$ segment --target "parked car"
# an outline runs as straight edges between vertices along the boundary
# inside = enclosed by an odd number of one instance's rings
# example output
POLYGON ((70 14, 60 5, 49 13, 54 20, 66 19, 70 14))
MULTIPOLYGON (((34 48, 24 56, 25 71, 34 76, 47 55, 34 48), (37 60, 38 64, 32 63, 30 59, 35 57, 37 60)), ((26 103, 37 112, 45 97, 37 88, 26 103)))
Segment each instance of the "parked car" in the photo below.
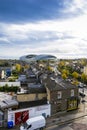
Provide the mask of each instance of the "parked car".
POLYGON ((82 99, 82 103, 85 103, 87 101, 83 100, 82 99))
POLYGON ((87 86, 87 85, 83 83, 79 83, 78 87, 81 88, 83 88, 87 86))
POLYGON ((86 95, 85 94, 80 92, 79 95, 84 98, 86 95))
POLYGON ((37 129, 42 130, 46 125, 46 121, 44 117, 42 116, 36 116, 38 117, 34 117, 27 120, 25 124, 21 125, 20 130, 36 130, 37 129))

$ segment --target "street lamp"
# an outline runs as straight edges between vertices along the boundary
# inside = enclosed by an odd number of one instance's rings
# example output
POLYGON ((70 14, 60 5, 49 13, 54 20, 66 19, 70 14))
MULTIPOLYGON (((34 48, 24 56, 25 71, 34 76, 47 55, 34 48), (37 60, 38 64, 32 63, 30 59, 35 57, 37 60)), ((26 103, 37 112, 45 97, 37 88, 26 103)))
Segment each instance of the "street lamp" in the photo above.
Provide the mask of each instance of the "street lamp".
POLYGON ((83 83, 82 94, 83 94, 82 98, 82 102, 84 106, 82 107, 84 107, 83 110, 85 113, 85 103, 84 96, 85 98, 84 89, 84 85, 83 83))

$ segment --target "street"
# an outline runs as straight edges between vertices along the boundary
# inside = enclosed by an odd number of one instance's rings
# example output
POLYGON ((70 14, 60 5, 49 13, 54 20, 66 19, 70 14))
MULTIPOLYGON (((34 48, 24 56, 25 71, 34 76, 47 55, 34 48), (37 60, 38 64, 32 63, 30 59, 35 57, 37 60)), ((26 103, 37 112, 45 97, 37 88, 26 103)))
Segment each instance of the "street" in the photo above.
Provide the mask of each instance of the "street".
POLYGON ((66 124, 61 126, 55 125, 46 129, 47 130, 87 130, 87 116, 82 118, 81 118, 75 121, 72 122, 74 123, 66 124))
MULTIPOLYGON (((59 117, 56 113, 56 115, 52 117, 47 119, 47 124, 45 129, 43 130, 87 130, 87 90, 85 87, 84 92, 86 96, 84 98, 85 102, 81 103, 83 102, 80 103, 79 108, 78 110, 67 112, 67 113, 60 116, 59 117)), ((19 130, 19 126, 13 126, 15 127, 11 128, 11 130, 19 130)), ((0 130, 8 130, 8 128, 0 128, 0 130)))

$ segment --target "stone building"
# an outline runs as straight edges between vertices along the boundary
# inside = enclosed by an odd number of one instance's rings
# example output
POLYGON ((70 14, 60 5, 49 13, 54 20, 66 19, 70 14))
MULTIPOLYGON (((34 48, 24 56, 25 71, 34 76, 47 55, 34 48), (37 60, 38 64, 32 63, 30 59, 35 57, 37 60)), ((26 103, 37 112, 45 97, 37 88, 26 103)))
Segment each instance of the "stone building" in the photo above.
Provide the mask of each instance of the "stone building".
POLYGON ((57 113, 58 112, 67 111, 74 110, 78 108, 78 88, 79 87, 75 86, 69 82, 58 78, 53 79, 55 78, 52 77, 48 77, 48 78, 44 80, 44 84, 46 88, 47 94, 47 100, 50 105, 51 103, 51 114, 57 113))

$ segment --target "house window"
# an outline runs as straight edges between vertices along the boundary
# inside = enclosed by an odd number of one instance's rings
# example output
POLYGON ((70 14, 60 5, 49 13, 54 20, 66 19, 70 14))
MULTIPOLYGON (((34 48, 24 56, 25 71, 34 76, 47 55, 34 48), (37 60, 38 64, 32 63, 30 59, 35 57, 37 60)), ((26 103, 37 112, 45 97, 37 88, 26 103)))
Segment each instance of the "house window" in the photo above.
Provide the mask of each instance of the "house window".
POLYGON ((74 95, 74 90, 72 88, 71 93, 71 97, 75 96, 74 95))
POLYGON ((58 99, 61 99, 62 97, 62 92, 60 91, 59 90, 57 95, 58 99))

